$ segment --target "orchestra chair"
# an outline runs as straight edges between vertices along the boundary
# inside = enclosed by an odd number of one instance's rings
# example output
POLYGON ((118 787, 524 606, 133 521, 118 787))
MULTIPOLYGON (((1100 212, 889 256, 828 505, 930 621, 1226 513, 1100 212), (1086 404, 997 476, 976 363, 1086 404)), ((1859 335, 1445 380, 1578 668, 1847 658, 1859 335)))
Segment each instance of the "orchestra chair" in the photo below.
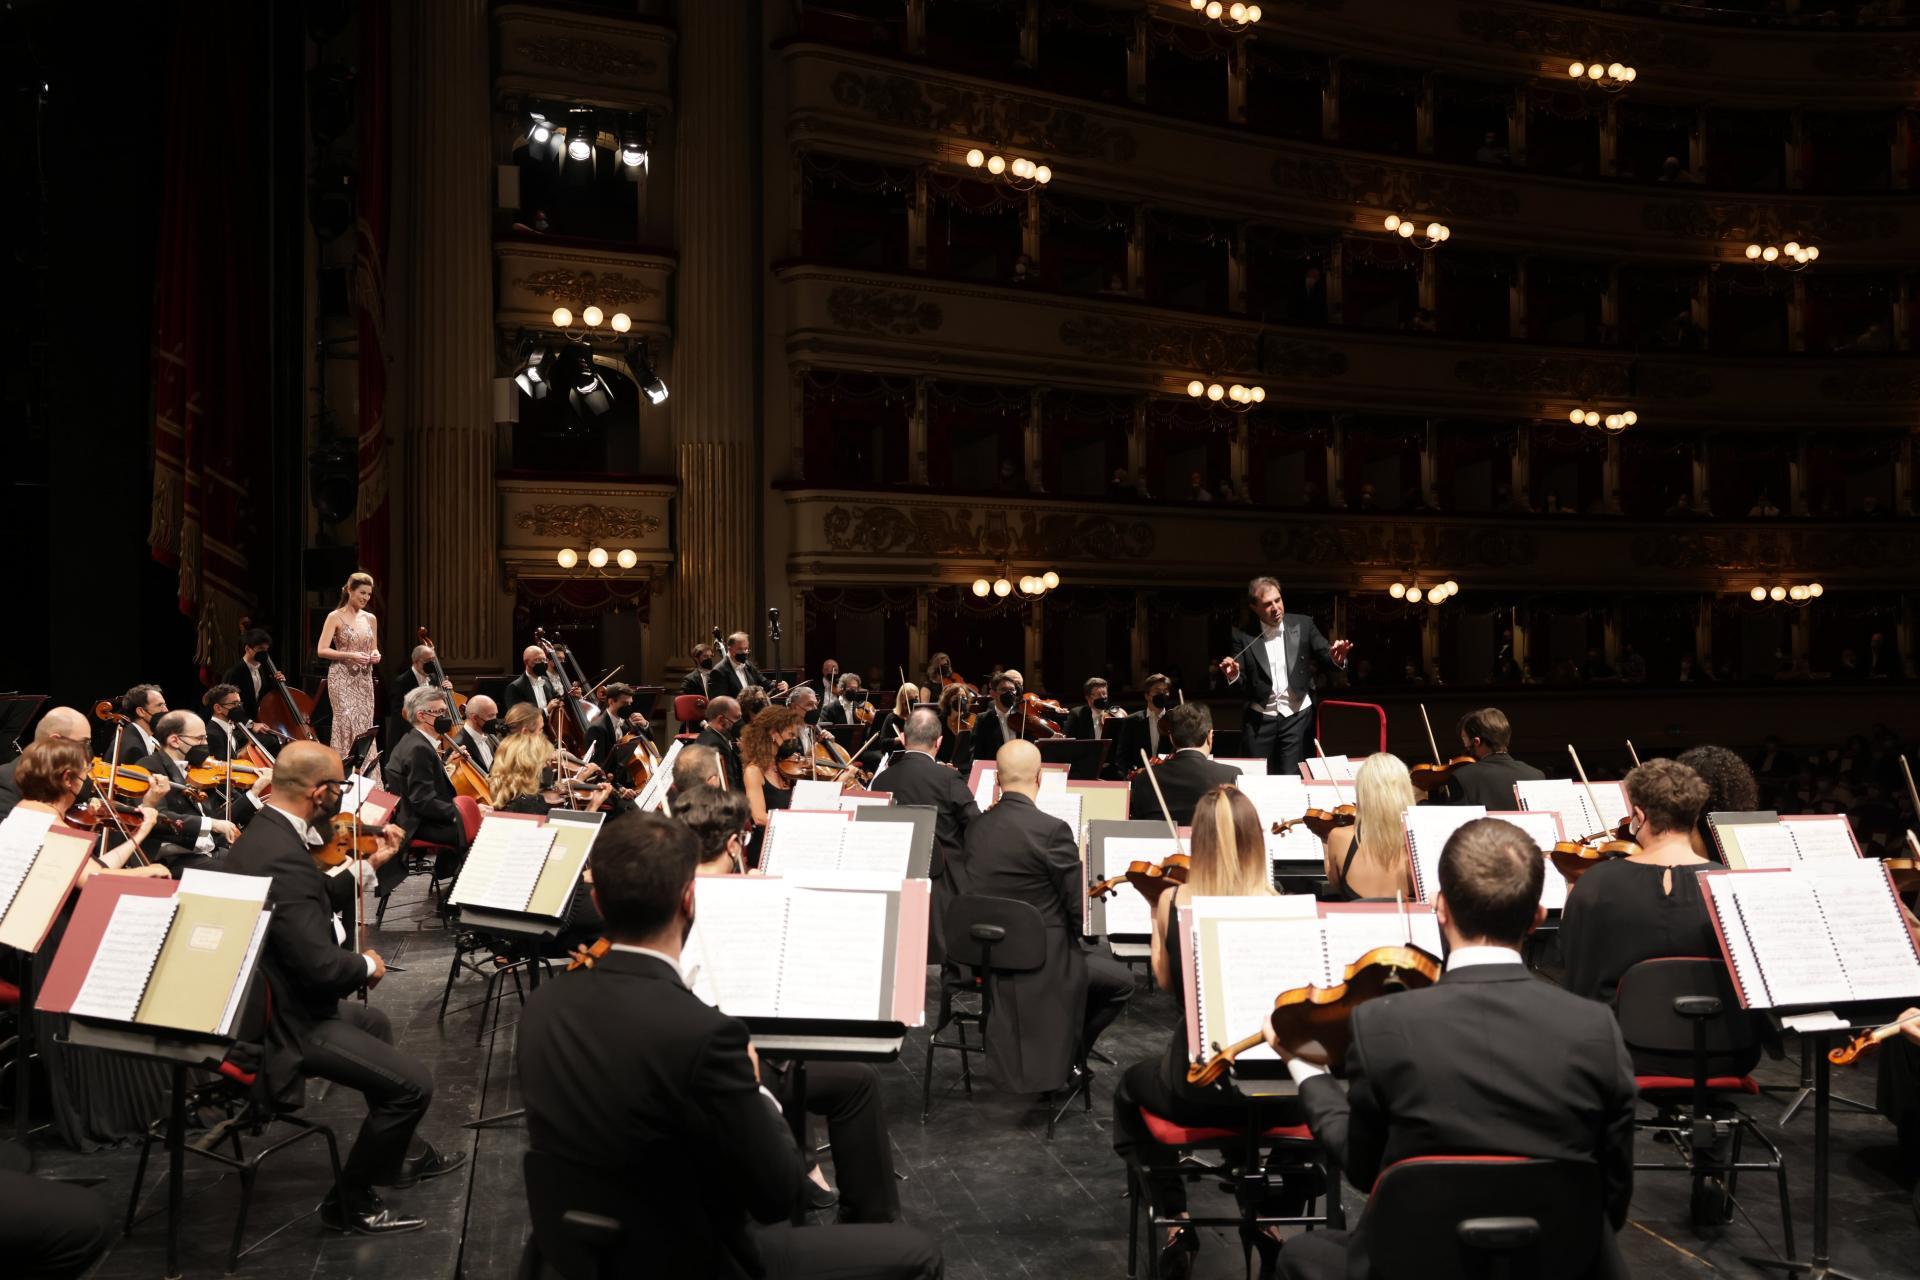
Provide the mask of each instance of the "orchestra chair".
POLYGON ((1777 1179, 1786 1256, 1795 1256, 1791 1210, 1784 1157, 1756 1123, 1731 1103, 1740 1096, 1758 1096, 1761 1091, 1749 1072, 1760 1054, 1759 1024, 1738 1002, 1725 963, 1718 958, 1668 957, 1637 962, 1620 978, 1613 1007, 1628 1050, 1692 1055, 1691 1076, 1635 1076, 1640 1096, 1656 1108, 1654 1117, 1636 1120, 1636 1129, 1670 1143, 1679 1163, 1635 1161, 1635 1170, 1686 1172, 1692 1181, 1691 1212, 1695 1227, 1718 1226, 1731 1220, 1739 1172, 1772 1172, 1777 1179), (1742 1146, 1748 1135, 1767 1150, 1767 1159, 1741 1161, 1742 1146), (1717 1141, 1732 1139, 1725 1159, 1714 1154, 1717 1141))
MULTIPOLYGON (((970 1054, 985 1054, 991 1027, 997 981, 1003 975, 1036 971, 1046 960, 1046 923, 1030 902, 964 893, 951 900, 945 918, 946 964, 942 966, 939 1016, 929 1035, 923 1082, 923 1124, 931 1111, 934 1050, 945 1049, 960 1053, 963 1086, 971 1098, 970 1054), (980 996, 977 1013, 954 1006, 954 997, 970 993, 980 996), (942 1040, 939 1033, 951 1024, 959 1026, 958 1040, 942 1040), (970 1043, 965 1033, 968 1023, 979 1027, 979 1043, 970 1043)), ((1062 1089, 1048 1090, 1042 1097, 1048 1113, 1047 1138, 1052 1140, 1057 1122, 1078 1093, 1090 1112, 1093 1102, 1085 1073, 1079 1073, 1062 1089)))
POLYGON ((1345 1227, 1336 1170, 1329 1166, 1307 1125, 1264 1126, 1258 1105, 1247 1108, 1248 1122, 1244 1128, 1183 1125, 1140 1107, 1141 1115, 1154 1144, 1149 1161, 1137 1147, 1127 1158, 1127 1195, 1129 1206, 1128 1277, 1137 1274, 1142 1206, 1145 1210, 1149 1278, 1158 1280, 1163 1229, 1237 1226, 1246 1234, 1270 1226, 1345 1227), (1191 1183, 1216 1178, 1232 1191, 1241 1212, 1236 1216, 1172 1216, 1152 1204, 1150 1173, 1172 1170, 1191 1183), (1291 1169, 1303 1175, 1303 1185, 1310 1188, 1303 1213, 1292 1215, 1263 1214, 1258 1209, 1273 1187, 1272 1170, 1291 1169), (1200 1152, 1218 1153, 1217 1161, 1199 1159, 1200 1152), (1326 1197, 1325 1211, 1317 1211, 1322 1191, 1326 1197))
MULTIPOLYGON (((440 854, 454 852, 448 845, 411 838, 399 855, 407 859, 409 877, 418 866, 424 865, 429 876, 429 901, 436 903, 440 901, 442 880, 436 873, 440 854)), ((477 835, 482 817, 478 803, 472 796, 456 795, 454 805, 460 814, 467 844, 470 848, 477 835)), ((378 927, 382 926, 391 893, 379 895, 374 924, 378 927)))
POLYGON ((523 1164, 530 1228, 517 1273, 517 1280, 615 1280, 621 1277, 671 1274, 661 1268, 660 1240, 644 1231, 628 1231, 628 1218, 650 1198, 643 1189, 624 1185, 621 1179, 598 1170, 592 1170, 532 1148, 524 1153, 523 1164))
POLYGON ((679 694, 674 697, 672 710, 674 718, 680 727, 677 740, 691 742, 696 739, 704 719, 704 713, 708 700, 705 696, 696 694, 679 694))
POLYGON ((1612 1251, 1598 1165, 1591 1163, 1496 1155, 1430 1156, 1406 1158, 1384 1168, 1373 1185, 1354 1244, 1366 1250, 1376 1280, 1580 1280, 1609 1273, 1607 1254, 1612 1251))
MULTIPOLYGON (((269 1158, 309 1138, 320 1137, 325 1143, 335 1193, 343 1195, 337 1140, 331 1126, 299 1116, 307 1088, 303 1078, 297 1100, 290 1102, 262 1098, 255 1072, 234 1061, 231 1050, 214 1075, 187 1091, 183 1115, 189 1119, 208 1110, 219 1110, 224 1116, 185 1146, 186 1152, 212 1161, 239 1175, 240 1200, 227 1255, 226 1274, 235 1273, 240 1260, 312 1213, 302 1213, 243 1248, 242 1244, 260 1169, 269 1158), (276 1123, 293 1131, 248 1152, 241 1137, 260 1138, 276 1123), (224 1143, 231 1145, 231 1156, 218 1148, 224 1143)), ((235 1048, 257 1052, 271 1017, 272 991, 263 975, 257 975, 249 991, 235 1048)), ((126 1214, 124 1235, 131 1236, 137 1221, 145 1176, 154 1142, 165 1140, 170 1117, 163 1116, 150 1123, 143 1134, 126 1214)), ((149 1217, 165 1211, 165 1202, 151 1210, 149 1217)))

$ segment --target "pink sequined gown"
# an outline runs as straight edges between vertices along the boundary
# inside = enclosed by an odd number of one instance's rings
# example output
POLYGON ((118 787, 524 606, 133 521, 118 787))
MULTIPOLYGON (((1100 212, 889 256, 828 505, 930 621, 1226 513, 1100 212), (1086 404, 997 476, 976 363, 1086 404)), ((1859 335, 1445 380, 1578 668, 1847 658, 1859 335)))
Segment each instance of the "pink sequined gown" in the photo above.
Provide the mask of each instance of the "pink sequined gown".
MULTIPOLYGON (((374 720, 375 697, 373 667, 336 662, 330 666, 327 676, 327 687, 333 715, 330 746, 344 757, 356 739, 371 728, 374 720)), ((375 634, 362 614, 357 613, 337 626, 333 640, 333 648, 370 654, 375 648, 375 634)))

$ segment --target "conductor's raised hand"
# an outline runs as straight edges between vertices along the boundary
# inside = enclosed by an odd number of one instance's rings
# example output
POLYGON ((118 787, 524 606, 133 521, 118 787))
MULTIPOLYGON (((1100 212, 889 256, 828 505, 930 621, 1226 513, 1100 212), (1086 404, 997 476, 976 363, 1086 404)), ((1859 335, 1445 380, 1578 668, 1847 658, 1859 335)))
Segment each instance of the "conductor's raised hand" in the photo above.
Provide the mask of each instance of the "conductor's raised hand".
POLYGON ((1329 650, 1331 661, 1338 666, 1344 666, 1347 660, 1348 655, 1352 648, 1352 642, 1346 638, 1330 643, 1329 650))
POLYGON ((1224 680, 1230 684, 1237 682, 1240 677, 1241 670, 1239 662, 1234 658, 1225 658, 1218 664, 1217 669, 1224 680))

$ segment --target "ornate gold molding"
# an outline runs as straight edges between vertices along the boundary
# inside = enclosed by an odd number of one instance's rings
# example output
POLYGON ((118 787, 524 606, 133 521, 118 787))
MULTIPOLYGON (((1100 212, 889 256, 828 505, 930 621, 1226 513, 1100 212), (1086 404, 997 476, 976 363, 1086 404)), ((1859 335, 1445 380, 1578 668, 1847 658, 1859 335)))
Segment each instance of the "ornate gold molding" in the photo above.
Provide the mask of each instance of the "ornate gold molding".
POLYGON ((1170 365, 1194 371, 1227 373, 1258 368, 1258 344, 1256 334, 1205 326, 1088 315, 1061 321, 1058 334, 1063 345, 1090 358, 1142 364, 1170 365))
POLYGON ((660 530, 662 521, 651 515, 619 507, 585 503, 576 505, 554 504, 539 504, 530 512, 521 512, 516 519, 517 527, 530 531, 535 537, 575 537, 589 542, 599 539, 643 538, 660 530))
POLYGON ((943 311, 938 304, 911 293, 863 286, 842 285, 832 288, 827 300, 828 314, 836 325, 850 332, 875 333, 906 337, 940 329, 944 321, 943 311))
POLYGON ((828 547, 835 551, 952 557, 1042 557, 1055 560, 1091 560, 1142 559, 1152 555, 1156 539, 1152 526, 1144 520, 1061 513, 1021 512, 1018 525, 1010 523, 1008 510, 989 510, 978 514, 948 506, 904 508, 882 505, 833 507, 824 514, 822 527, 828 547))
POLYGON ((550 297, 556 301, 575 304, 596 303, 604 307, 633 305, 662 296, 660 290, 637 278, 618 271, 598 272, 588 270, 576 271, 565 268, 553 268, 514 278, 511 286, 537 297, 550 297))
POLYGON ((1545 357, 1499 356, 1459 360, 1453 368, 1456 380, 1480 390, 1501 393, 1531 393, 1580 398, 1619 397, 1628 394, 1630 387, 1630 368, 1626 363, 1571 357, 1545 357))
POLYGON ((1346 523, 1277 523, 1261 533, 1260 544, 1267 558, 1275 563, 1306 566, 1353 565, 1408 568, 1439 564, 1451 567, 1503 569, 1533 566, 1538 554, 1538 542, 1529 530, 1498 526, 1462 527, 1421 527, 1409 524, 1388 524, 1376 519, 1346 523))
POLYGON ((1635 566, 1656 569, 1702 569, 1788 573, 1838 570, 1898 570, 1912 565, 1920 556, 1920 532, 1881 523, 1857 528, 1779 531, 1734 530, 1723 532, 1666 531, 1634 537, 1630 553, 1635 566))
POLYGON ((1650 200, 1642 209, 1642 225, 1648 231, 1677 237, 1745 243, 1758 238, 1798 236, 1824 244, 1839 244, 1900 235, 1904 218, 1892 208, 1869 209, 1843 201, 1768 203, 1735 200, 1679 199, 1650 200))
POLYGON ((1511 48, 1525 54, 1585 58, 1600 50, 1638 67, 1696 71, 1712 66, 1712 48, 1703 40, 1641 26, 1599 22, 1577 17, 1550 16, 1526 9, 1485 8, 1461 10, 1458 29, 1489 44, 1511 48))
POLYGON ((1473 177, 1407 168, 1359 158, 1283 155, 1275 158, 1269 171, 1273 185, 1285 193, 1340 204, 1354 204, 1460 218, 1514 218, 1520 213, 1520 196, 1512 188, 1473 177))
POLYGON ((521 59, 539 66, 576 73, 590 77, 639 80, 652 78, 661 70, 657 61, 638 52, 598 41, 565 37, 537 37, 521 36, 514 41, 513 51, 521 59))

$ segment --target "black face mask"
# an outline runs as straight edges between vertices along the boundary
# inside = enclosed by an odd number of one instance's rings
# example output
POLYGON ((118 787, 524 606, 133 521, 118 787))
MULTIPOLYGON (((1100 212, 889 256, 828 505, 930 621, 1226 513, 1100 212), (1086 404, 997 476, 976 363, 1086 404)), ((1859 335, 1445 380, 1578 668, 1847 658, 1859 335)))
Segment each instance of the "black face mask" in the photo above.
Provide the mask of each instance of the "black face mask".
POLYGON ((1017 700, 1017 694, 1012 690, 1004 690, 998 696, 998 703, 1004 708, 1012 708, 1015 704, 1017 700))
POLYGON ((804 715, 805 723, 812 725, 817 723, 819 716, 819 710, 816 708, 807 711, 804 715))
POLYGON ((855 689, 847 692, 844 696, 849 703, 857 705, 866 701, 868 695, 865 690, 855 689))
POLYGON ((1099 711, 1105 711, 1109 709, 1110 705, 1110 698, 1102 696, 1092 700, 1091 705, 1094 710, 1099 711))
POLYGON ((452 730, 454 721, 450 714, 443 712, 434 719, 433 728, 436 733, 444 735, 452 730))
POLYGON ((699 669, 703 671, 710 671, 714 665, 713 659, 701 659, 698 664, 699 669))
POLYGON ((185 759, 188 768, 197 768, 205 764, 212 756, 212 748, 207 744, 203 743, 188 747, 185 759))
POLYGON ((549 672, 549 664, 545 661, 537 661, 532 668, 533 675, 539 677, 543 677, 549 672))
POLYGON ((797 757, 801 754, 801 749, 797 743, 789 741, 781 743, 777 751, 777 758, 783 759, 797 757))
POLYGON ((1152 702, 1155 707, 1162 710, 1167 709, 1175 705, 1175 700, 1170 693, 1163 692, 1154 695, 1152 702))

